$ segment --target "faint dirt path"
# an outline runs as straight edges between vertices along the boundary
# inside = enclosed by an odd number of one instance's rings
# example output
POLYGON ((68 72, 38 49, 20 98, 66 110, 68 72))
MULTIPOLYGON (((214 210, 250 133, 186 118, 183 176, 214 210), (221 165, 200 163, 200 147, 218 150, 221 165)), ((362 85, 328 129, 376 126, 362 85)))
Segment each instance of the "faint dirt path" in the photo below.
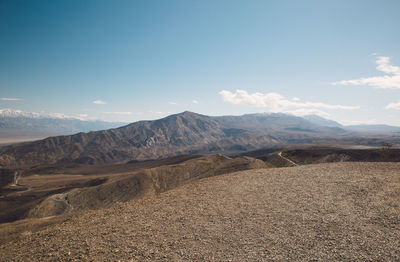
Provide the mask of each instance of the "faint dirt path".
POLYGON ((287 161, 293 165, 294 166, 298 166, 296 163, 289 159, 283 156, 282 155, 282 151, 277 154, 283 159, 287 161))

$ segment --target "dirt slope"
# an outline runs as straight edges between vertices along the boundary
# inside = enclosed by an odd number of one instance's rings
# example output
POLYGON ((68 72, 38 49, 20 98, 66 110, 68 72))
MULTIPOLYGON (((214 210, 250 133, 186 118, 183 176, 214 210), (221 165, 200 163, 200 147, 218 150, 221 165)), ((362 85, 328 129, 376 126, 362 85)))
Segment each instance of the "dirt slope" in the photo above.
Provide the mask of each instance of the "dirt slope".
POLYGON ((160 193, 193 181, 199 179, 233 172, 241 170, 264 168, 269 167, 263 161, 248 157, 230 158, 223 155, 212 155, 190 160, 178 164, 158 167, 112 177, 105 182, 95 186, 76 188, 67 192, 53 195, 47 198, 34 208, 30 210, 28 217, 45 217, 57 215, 74 211, 79 211, 98 208, 107 207, 117 202, 124 202, 151 192, 160 193))
POLYGON ((243 171, 204 179, 161 193, 144 197, 106 209, 90 211, 80 216, 76 216, 61 224, 55 225, 37 233, 23 232, 19 241, 11 241, 0 246, 0 260, 5 261, 13 260, 56 261, 86 260, 103 261, 131 260, 136 261, 306 261, 314 260, 329 261, 371 260, 378 261, 400 261, 400 207, 400 163, 332 163, 285 168, 243 171))

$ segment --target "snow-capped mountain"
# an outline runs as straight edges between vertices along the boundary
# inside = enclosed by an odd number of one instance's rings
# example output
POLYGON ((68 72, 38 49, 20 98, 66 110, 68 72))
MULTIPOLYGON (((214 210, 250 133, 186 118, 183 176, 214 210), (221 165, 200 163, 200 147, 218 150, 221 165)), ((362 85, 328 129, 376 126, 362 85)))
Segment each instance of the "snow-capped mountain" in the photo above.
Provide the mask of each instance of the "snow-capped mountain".
POLYGON ((0 144, 4 143, 37 139, 44 138, 50 136, 63 135, 67 135, 82 132, 96 131, 106 129, 118 127, 124 125, 125 123, 110 122, 98 121, 100 120, 92 121, 84 120, 67 116, 66 115, 57 113, 53 114, 42 114, 11 109, 0 109, 0 144))
POLYGON ((21 117, 28 118, 38 118, 42 117, 40 114, 32 112, 25 112, 21 110, 7 109, 0 109, 0 117, 3 118, 9 117, 10 118, 17 118, 21 117))

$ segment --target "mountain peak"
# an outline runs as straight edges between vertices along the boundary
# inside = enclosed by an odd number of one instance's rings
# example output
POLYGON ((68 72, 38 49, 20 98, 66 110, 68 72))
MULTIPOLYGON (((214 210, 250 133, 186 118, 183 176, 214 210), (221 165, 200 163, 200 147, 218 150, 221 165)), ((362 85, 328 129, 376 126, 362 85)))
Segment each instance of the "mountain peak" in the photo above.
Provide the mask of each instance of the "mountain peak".
POLYGON ((175 117, 192 118, 211 118, 208 116, 200 114, 190 111, 185 111, 180 113, 179 113, 168 116, 165 118, 175 117))
POLYGON ((178 113, 178 115, 189 116, 205 116, 191 111, 185 111, 181 113, 178 113))

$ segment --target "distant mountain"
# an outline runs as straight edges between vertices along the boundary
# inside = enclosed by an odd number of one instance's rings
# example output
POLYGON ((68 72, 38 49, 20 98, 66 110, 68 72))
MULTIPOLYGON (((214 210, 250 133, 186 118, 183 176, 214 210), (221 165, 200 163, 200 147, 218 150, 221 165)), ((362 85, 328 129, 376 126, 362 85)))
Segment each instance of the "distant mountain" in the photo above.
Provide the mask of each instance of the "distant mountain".
POLYGON ((392 132, 399 133, 400 131, 400 127, 396 126, 384 125, 353 125, 349 126, 345 126, 346 129, 359 132, 392 132))
POLYGON ((140 121, 118 128, 100 131, 65 136, 51 137, 43 140, 0 148, 0 165, 4 166, 17 165, 23 165, 27 166, 41 164, 50 164, 62 162, 74 162, 90 164, 125 162, 132 160, 141 160, 161 158, 183 154, 227 152, 233 152, 253 150, 265 147, 288 143, 306 143, 328 137, 336 137, 348 134, 345 130, 338 128, 322 127, 314 124, 302 118, 284 114, 256 114, 240 116, 228 116, 212 117, 189 112, 185 112, 169 116, 165 118, 153 121, 140 121))
POLYGON ((95 131, 117 127, 123 125, 123 123, 115 123, 100 121, 86 121, 65 116, 66 115, 58 114, 42 115, 35 113, 24 112, 20 110, 2 109, 0 112, 0 143, 9 141, 13 141, 43 138, 50 136, 74 134, 74 133, 83 132, 95 131))
POLYGON ((331 127, 336 127, 343 128, 343 126, 339 123, 335 121, 331 120, 315 115, 307 115, 303 117, 303 118, 309 121, 314 124, 322 126, 331 127))
POLYGON ((246 129, 251 130, 255 133, 262 134, 266 133, 271 134, 275 133, 277 135, 283 132, 281 131, 288 132, 288 131, 295 132, 299 132, 311 134, 332 135, 337 135, 338 133, 345 133, 345 130, 338 128, 332 128, 312 122, 304 118, 282 113, 260 113, 258 114, 248 114, 241 116, 226 116, 216 117, 217 120, 223 124, 230 127, 246 129))
POLYGON ((349 131, 367 133, 371 134, 388 133, 399 133, 400 131, 400 127, 398 126, 382 125, 370 125, 366 124, 356 125, 350 125, 344 126, 339 123, 335 121, 326 119, 322 117, 315 115, 309 115, 302 117, 305 119, 309 121, 314 124, 322 126, 331 127, 338 127, 349 131))

